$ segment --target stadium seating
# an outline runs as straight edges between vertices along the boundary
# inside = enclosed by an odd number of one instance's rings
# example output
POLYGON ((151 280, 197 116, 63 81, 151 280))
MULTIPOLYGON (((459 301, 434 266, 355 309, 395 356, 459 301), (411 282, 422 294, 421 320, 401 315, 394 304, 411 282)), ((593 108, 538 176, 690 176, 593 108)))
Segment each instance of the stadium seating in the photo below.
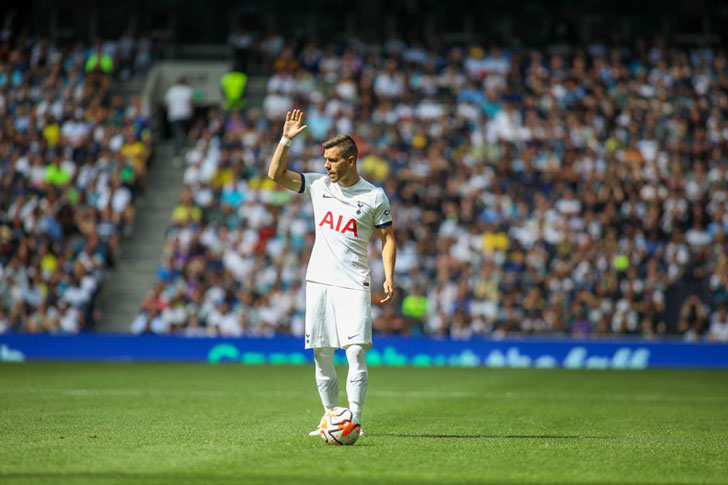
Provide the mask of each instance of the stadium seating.
MULTIPOLYGON (((645 337, 678 335, 686 339, 716 338, 709 325, 725 326, 728 297, 728 174, 727 75, 725 55, 706 48, 687 50, 664 45, 639 43, 630 48, 596 44, 567 56, 535 50, 456 45, 431 50, 392 39, 383 45, 304 45, 298 52, 273 38, 262 55, 272 70, 262 112, 252 109, 243 117, 213 112, 190 130, 193 146, 186 155, 185 190, 180 198, 156 283, 133 326, 135 332, 235 335, 302 334, 304 268, 312 245, 311 208, 305 198, 282 190, 265 177, 266 167, 278 139, 284 113, 295 106, 305 110, 309 129, 290 149, 289 166, 296 171, 322 171, 320 142, 335 133, 353 133, 360 150, 360 174, 385 188, 391 199, 399 248, 395 281, 400 290, 394 304, 375 309, 375 333, 408 335, 430 334, 462 339, 510 334, 549 333, 583 336, 628 335, 645 337)), ((370 252, 374 282, 381 282, 383 273, 376 243, 370 252)))
POLYGON ((116 74, 129 78, 135 71, 131 57, 136 56, 136 73, 146 72, 149 60, 144 47, 123 38, 118 47, 116 42, 99 43, 92 48, 81 44, 56 46, 44 39, 22 35, 5 44, 0 56, 0 332, 36 332, 73 333, 92 328, 99 315, 95 304, 107 267, 113 266, 121 237, 130 237, 134 218, 134 198, 143 187, 146 167, 152 149, 148 115, 143 112, 138 96, 126 101, 111 90, 116 74))
MULTIPOLYGON (((674 335, 687 339, 727 339, 728 265, 727 71, 724 53, 707 48, 683 49, 656 43, 621 47, 595 44, 565 55, 536 50, 460 45, 432 48, 391 39, 380 46, 360 43, 298 46, 272 34, 251 56, 269 70, 268 91, 261 109, 227 115, 213 110, 189 130, 192 145, 185 157, 185 190, 174 213, 157 280, 132 327, 135 332, 239 336, 302 333, 305 264, 313 242, 310 208, 305 199, 282 190, 265 177, 265 169, 279 135, 282 115, 294 106, 305 109, 309 130, 290 150, 289 166, 301 171, 321 171, 320 142, 337 132, 353 133, 360 147, 360 173, 385 189, 392 200, 398 241, 397 296, 394 304, 375 308, 375 331, 383 334, 444 335, 460 339, 528 333, 552 333, 576 336, 632 335, 646 338, 674 335)), ((146 166, 152 149, 148 118, 137 99, 124 100, 112 91, 113 80, 147 72, 151 58, 150 42, 125 34, 121 40, 56 47, 45 39, 22 36, 0 54, 0 192, 0 331, 71 332, 93 327, 96 295, 103 282, 105 268, 114 264, 121 236, 131 236, 135 197, 144 186, 146 166)), ((370 253, 375 283, 384 276, 376 243, 370 253)))

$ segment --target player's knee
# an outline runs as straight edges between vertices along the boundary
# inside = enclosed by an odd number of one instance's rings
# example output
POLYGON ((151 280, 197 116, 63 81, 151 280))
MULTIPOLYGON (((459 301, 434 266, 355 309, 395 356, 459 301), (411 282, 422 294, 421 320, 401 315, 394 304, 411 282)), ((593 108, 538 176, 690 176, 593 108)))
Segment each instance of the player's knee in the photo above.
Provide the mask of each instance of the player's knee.
POLYGON ((316 362, 321 363, 329 363, 329 361, 333 364, 334 349, 328 348, 314 348, 314 358, 316 362))
POLYGON ((366 351, 363 346, 359 345, 350 345, 346 350, 347 358, 350 365, 355 364, 361 365, 365 365, 366 361, 366 351))

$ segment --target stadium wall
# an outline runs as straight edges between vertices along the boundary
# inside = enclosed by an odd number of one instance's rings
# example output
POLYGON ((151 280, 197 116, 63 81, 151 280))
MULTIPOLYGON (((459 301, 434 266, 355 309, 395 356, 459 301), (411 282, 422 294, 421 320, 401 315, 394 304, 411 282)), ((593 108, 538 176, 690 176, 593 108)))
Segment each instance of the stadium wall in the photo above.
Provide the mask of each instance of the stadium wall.
POLYGON ((143 102, 147 109, 163 104, 165 92, 181 77, 185 77, 190 85, 194 90, 195 104, 204 106, 221 105, 223 100, 220 83, 221 77, 231 69, 231 63, 224 61, 162 61, 155 64, 149 74, 143 95, 143 102))
MULTIPOLYGON (((692 343, 672 341, 542 339, 514 339, 492 340, 477 339, 465 341, 392 337, 375 338, 375 347, 367 354, 368 365, 403 366, 407 365, 425 367, 433 366, 538 368, 603 369, 689 368, 728 369, 728 344, 701 342, 692 343)), ((210 363, 233 362, 248 364, 305 364, 313 362, 312 352, 303 350, 302 340, 295 337, 255 338, 202 338, 85 334, 75 336, 29 335, 0 335, 0 361, 12 362, 33 361, 123 361, 146 362, 206 362, 210 363)), ((337 354, 337 364, 345 361, 344 352, 337 354)))

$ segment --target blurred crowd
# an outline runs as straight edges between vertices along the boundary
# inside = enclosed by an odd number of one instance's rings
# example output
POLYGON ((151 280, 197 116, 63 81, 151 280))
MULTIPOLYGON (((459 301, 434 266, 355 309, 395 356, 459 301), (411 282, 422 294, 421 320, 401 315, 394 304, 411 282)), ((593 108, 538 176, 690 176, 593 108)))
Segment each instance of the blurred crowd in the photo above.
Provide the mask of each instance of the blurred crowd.
MULTIPOLYGON (((706 47, 680 48, 660 42, 576 47, 569 54, 498 46, 422 44, 391 39, 379 46, 353 41, 337 44, 291 43, 273 33, 256 44, 270 74, 262 111, 250 109, 244 114, 213 111, 191 128, 184 177, 186 186, 174 214, 155 287, 151 289, 133 326, 135 332, 234 335, 302 334, 305 266, 314 240, 310 202, 277 186, 264 175, 287 110, 303 108, 309 129, 289 149, 289 168, 299 171, 323 171, 321 141, 337 133, 351 133, 359 144, 359 173, 385 189, 391 201, 398 246, 396 273, 398 297, 395 303, 375 308, 374 330, 380 334, 431 335, 458 338, 552 333, 576 336, 632 335, 646 338, 674 334, 686 339, 728 339, 728 75, 725 52, 706 47)), ((383 277, 378 240, 370 248, 376 302, 383 277)))
POLYGON ((137 96, 126 100, 112 92, 115 78, 145 73, 152 58, 142 39, 130 39, 127 33, 117 41, 100 41, 92 46, 76 43, 55 45, 46 39, 12 31, 12 22, 6 22, 0 36, 0 332, 48 332, 71 333, 92 328, 99 315, 95 304, 107 267, 114 265, 121 237, 131 237, 134 217, 134 199, 144 188, 146 170, 152 147, 149 120, 137 96))

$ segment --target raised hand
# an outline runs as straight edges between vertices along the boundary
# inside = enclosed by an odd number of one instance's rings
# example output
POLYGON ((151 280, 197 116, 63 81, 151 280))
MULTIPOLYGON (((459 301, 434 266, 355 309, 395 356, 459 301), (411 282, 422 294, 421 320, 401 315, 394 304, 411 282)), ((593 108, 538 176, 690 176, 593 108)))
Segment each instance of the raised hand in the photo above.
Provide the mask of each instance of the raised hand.
POLYGON ((307 128, 307 124, 302 126, 304 114, 301 110, 295 109, 295 110, 287 112, 286 119, 283 129, 283 137, 287 138, 292 140, 294 138, 304 130, 307 128))

